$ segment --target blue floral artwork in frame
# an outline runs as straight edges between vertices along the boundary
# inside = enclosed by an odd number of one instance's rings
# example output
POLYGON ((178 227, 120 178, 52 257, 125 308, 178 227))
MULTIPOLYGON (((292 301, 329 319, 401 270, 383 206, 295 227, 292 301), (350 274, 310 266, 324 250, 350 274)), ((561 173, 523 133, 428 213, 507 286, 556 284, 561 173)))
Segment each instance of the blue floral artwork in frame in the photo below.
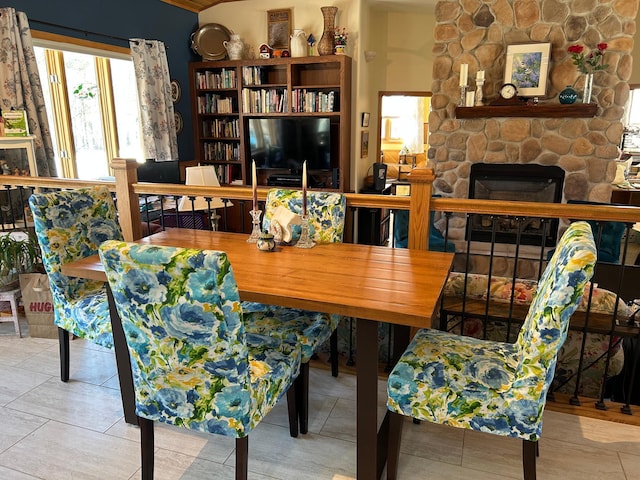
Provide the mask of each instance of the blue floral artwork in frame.
POLYGON ((546 90, 550 49, 550 43, 537 43, 533 44, 525 44, 509 45, 507 48, 507 53, 504 83, 511 83, 517 86, 519 96, 531 97, 536 96, 545 96, 546 90))

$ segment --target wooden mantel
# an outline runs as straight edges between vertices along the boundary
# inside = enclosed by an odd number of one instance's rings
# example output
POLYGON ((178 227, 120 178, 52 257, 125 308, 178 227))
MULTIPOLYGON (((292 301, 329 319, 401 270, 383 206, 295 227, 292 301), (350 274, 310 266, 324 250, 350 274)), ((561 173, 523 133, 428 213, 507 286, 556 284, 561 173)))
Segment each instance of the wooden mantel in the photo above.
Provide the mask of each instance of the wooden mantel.
POLYGON ((526 104, 514 106, 512 105, 492 105, 469 107, 456 107, 455 111, 456 117, 461 119, 499 117, 522 117, 555 118, 586 118, 595 116, 598 108, 597 103, 575 103, 573 104, 526 104))

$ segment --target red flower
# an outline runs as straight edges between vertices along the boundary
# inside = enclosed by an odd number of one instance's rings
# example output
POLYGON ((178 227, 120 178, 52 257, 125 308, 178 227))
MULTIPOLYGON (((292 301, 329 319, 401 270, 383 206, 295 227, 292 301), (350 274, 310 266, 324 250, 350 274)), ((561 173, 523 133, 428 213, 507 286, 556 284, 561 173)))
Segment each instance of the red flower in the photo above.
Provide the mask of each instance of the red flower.
POLYGON ((591 52, 587 55, 583 54, 584 48, 582 45, 573 45, 568 47, 568 51, 571 55, 573 62, 578 68, 580 72, 585 74, 608 68, 608 64, 604 64, 604 52, 609 46, 605 43, 598 43, 596 50, 591 52))

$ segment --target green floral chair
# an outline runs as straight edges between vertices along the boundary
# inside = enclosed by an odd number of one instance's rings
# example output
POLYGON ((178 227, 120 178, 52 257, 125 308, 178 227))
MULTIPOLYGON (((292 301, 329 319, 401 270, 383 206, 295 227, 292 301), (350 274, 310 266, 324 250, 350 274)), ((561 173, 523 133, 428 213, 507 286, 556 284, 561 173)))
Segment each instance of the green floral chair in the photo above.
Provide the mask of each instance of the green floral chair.
POLYGON ((541 434, 543 413, 548 389, 553 378, 558 352, 565 340, 570 318, 580 302, 586 284, 591 278, 596 260, 596 250, 590 226, 585 222, 575 222, 567 229, 539 282, 539 286, 516 342, 512 344, 455 335, 447 332, 425 329, 420 329, 389 376, 387 408, 391 411, 388 460, 388 479, 396 479, 403 416, 452 426, 523 439, 523 467, 525 480, 536 479, 535 463, 538 440, 541 434))
POLYGON ((294 342, 281 341, 272 337, 246 334, 242 320, 243 314, 231 265, 224 252, 136 244, 109 240, 100 246, 100 254, 121 320, 131 358, 136 407, 141 433, 142 479, 152 479, 154 464, 154 422, 172 424, 188 429, 236 438, 236 479, 247 479, 248 435, 286 392, 291 422, 296 420, 294 381, 300 370, 300 347, 294 342))
MULTIPOLYGON (((300 396, 298 403, 300 433, 308 433, 308 397, 309 361, 326 341, 330 339, 330 358, 333 377, 338 375, 337 328, 342 316, 276 306, 245 302, 242 307, 245 312, 245 323, 247 331, 258 334, 274 336, 278 338, 296 338, 302 349, 302 367, 299 379, 300 385, 297 391, 300 396)), ((346 210, 346 200, 343 194, 312 191, 307 194, 307 205, 310 224, 310 233, 315 243, 329 243, 342 242, 344 229, 346 210)), ((267 195, 263 229, 269 230, 273 214, 278 207, 282 206, 297 214, 302 214, 302 192, 297 190, 270 189, 267 195)), ((299 238, 300 231, 293 228, 293 239, 299 238)))
POLYGON ((105 286, 104 282, 64 276, 60 271, 63 264, 97 254, 99 244, 108 239, 123 239, 112 195, 106 187, 100 187, 45 193, 35 193, 28 199, 33 214, 35 231, 42 251, 42 256, 52 292, 54 311, 54 323, 58 326, 61 364, 61 381, 66 382, 69 378, 69 332, 77 337, 84 338, 104 347, 113 348, 113 340, 105 286))

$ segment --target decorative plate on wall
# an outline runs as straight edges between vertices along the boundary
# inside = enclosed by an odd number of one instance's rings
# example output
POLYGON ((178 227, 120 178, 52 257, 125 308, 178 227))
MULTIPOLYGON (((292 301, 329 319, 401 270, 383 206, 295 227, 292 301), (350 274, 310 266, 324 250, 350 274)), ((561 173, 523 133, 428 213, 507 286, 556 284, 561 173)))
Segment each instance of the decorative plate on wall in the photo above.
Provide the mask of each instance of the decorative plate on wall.
POLYGON ((181 96, 181 88, 180 84, 177 80, 173 79, 170 84, 171 86, 171 99, 174 104, 178 102, 180 100, 181 96))
POLYGON ((182 132, 183 128, 183 122, 182 115, 178 112, 174 112, 174 117, 176 129, 176 134, 180 134, 182 132))
POLYGON ((205 60, 221 60, 225 58, 227 54, 223 41, 229 41, 231 33, 227 28, 222 25, 214 23, 210 23, 202 26, 195 31, 191 37, 191 46, 193 50, 205 60))

